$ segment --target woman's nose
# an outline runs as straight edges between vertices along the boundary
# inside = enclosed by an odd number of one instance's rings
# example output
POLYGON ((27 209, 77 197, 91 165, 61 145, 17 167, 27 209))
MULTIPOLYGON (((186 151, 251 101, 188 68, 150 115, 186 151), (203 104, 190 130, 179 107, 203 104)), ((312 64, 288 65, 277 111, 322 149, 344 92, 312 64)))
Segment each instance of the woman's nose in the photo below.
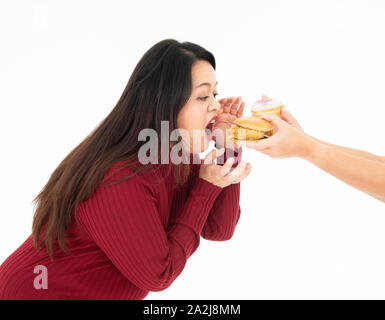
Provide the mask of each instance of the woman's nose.
POLYGON ((208 111, 210 112, 215 111, 219 111, 221 107, 220 103, 215 99, 214 99, 211 104, 210 103, 209 109, 208 111))

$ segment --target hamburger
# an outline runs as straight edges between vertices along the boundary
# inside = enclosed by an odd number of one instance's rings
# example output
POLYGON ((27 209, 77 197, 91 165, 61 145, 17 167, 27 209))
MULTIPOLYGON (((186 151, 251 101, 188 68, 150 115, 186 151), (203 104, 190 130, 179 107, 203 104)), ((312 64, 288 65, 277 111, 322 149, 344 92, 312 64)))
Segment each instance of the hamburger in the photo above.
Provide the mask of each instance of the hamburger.
POLYGON ((274 134, 274 130, 272 124, 266 120, 262 119, 261 117, 249 116, 244 116, 236 119, 231 126, 227 131, 226 139, 234 141, 255 141, 266 138, 270 137, 274 134))
POLYGON ((259 117, 260 117, 265 114, 275 114, 279 116, 281 115, 281 112, 284 105, 283 104, 280 100, 273 98, 268 98, 266 97, 262 99, 257 101, 252 105, 251 110, 252 116, 259 117))

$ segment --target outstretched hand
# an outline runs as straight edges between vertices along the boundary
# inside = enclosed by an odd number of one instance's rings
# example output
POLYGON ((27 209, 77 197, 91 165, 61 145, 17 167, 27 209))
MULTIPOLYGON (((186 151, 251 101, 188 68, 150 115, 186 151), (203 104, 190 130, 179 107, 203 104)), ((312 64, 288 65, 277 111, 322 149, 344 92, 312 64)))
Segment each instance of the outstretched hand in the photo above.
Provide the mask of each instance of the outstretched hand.
POLYGON ((282 114, 282 118, 274 114, 268 114, 261 117, 270 122, 274 128, 274 135, 268 138, 255 141, 246 141, 245 146, 261 152, 275 158, 284 158, 297 156, 300 157, 304 156, 309 150, 307 141, 310 137, 304 133, 301 127, 295 119, 287 110, 283 110, 282 114))

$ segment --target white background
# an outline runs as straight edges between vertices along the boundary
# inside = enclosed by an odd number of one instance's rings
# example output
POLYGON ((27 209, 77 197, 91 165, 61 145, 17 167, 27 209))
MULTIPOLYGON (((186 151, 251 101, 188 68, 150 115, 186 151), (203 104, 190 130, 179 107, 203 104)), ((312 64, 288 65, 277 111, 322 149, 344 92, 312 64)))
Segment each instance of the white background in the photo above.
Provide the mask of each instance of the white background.
MULTIPOLYGON (((0 212, 0 262, 4 261, 30 234, 33 211, 32 200, 39 192, 61 160, 91 132, 115 105, 139 59, 155 43, 166 38, 195 42, 214 53, 217 61, 218 91, 221 97, 241 95, 247 103, 245 114, 250 113, 250 105, 264 93, 283 100, 308 134, 329 142, 361 149, 381 155, 385 154, 384 128, 385 50, 384 46, 385 2, 377 1, 135 1, 0 1, 0 165, 2 172, 0 183, 1 208, 0 212)), ((241 186, 242 215, 232 240, 224 242, 211 242, 202 239, 200 247, 190 259, 181 275, 165 291, 149 294, 146 299, 385 299, 385 204, 346 185, 301 159, 272 159, 253 150, 246 150, 243 158, 253 164, 253 171, 241 186)))

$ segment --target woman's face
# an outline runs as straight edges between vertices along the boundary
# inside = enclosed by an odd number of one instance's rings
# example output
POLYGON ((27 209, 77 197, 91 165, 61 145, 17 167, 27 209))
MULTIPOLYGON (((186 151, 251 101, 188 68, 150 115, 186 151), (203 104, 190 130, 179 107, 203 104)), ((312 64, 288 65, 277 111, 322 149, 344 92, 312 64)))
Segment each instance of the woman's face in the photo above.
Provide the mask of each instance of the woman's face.
POLYGON ((179 112, 177 118, 177 125, 180 132, 185 150, 191 153, 197 153, 204 152, 208 147, 211 136, 206 133, 211 130, 211 126, 209 123, 213 121, 220 111, 221 107, 216 98, 217 93, 216 89, 217 85, 215 70, 209 62, 203 60, 199 60, 192 65, 192 92, 188 101, 179 112), (204 130, 208 127, 210 130, 204 130))

